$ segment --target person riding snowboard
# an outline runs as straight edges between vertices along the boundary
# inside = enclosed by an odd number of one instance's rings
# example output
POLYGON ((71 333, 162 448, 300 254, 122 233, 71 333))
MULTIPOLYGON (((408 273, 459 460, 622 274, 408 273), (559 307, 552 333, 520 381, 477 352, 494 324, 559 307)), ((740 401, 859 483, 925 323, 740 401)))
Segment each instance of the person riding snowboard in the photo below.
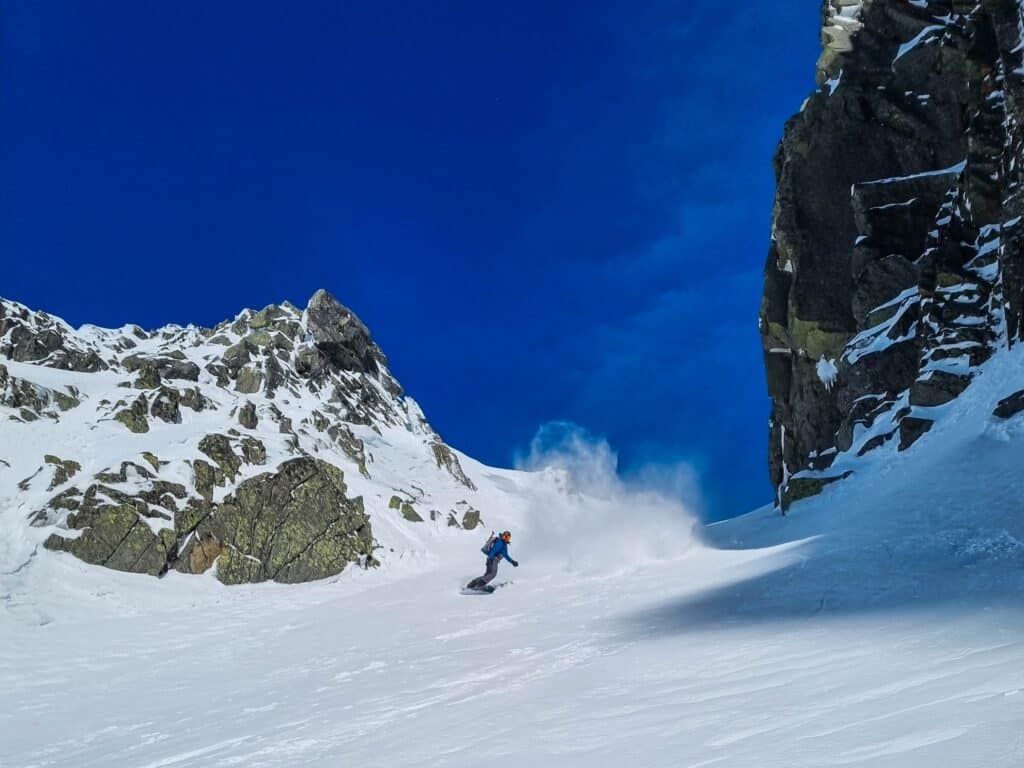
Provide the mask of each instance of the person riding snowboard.
POLYGON ((487 559, 486 564, 486 571, 484 575, 473 580, 467 585, 467 589, 482 589, 496 577, 499 563, 503 556, 514 567, 518 567, 519 563, 509 555, 508 547, 512 534, 508 531, 504 531, 496 538, 494 542, 486 552, 487 559))

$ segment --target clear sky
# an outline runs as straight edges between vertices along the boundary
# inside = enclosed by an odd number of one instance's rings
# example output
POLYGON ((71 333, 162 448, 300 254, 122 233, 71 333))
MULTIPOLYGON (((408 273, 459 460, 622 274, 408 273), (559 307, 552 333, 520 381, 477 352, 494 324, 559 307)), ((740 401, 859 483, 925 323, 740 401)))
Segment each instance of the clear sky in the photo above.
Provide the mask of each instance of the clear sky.
POLYGON ((0 295, 61 315, 74 324, 214 323, 240 310, 288 299, 300 305, 318 288, 325 287, 362 316, 391 360, 392 369, 448 442, 484 461, 508 466, 544 421, 571 420, 612 442, 626 471, 651 463, 691 462, 701 475, 710 517, 731 517, 771 499, 765 460, 768 411, 756 324, 773 189, 771 158, 784 124, 811 88, 818 49, 819 0, 726 3, 719 0, 589 2, 350 2, 1 0, 0 7, 0 295))

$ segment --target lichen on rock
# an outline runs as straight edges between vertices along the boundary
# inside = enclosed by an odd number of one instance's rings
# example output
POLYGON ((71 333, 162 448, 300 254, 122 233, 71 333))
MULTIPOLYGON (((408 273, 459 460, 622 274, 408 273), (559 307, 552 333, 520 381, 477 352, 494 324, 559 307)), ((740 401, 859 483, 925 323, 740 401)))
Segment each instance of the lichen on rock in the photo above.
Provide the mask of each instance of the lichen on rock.
POLYGON ((66 526, 81 532, 76 538, 68 538, 53 533, 44 543, 47 548, 71 553, 83 561, 119 570, 159 576, 164 574, 175 556, 177 543, 173 530, 166 528, 155 532, 141 517, 168 517, 160 513, 151 511, 146 502, 100 484, 89 487, 76 511, 68 514, 66 526))
POLYGON ((49 486, 48 490, 53 490, 67 482, 79 472, 81 471, 81 465, 77 461, 71 460, 65 460, 53 455, 47 455, 43 457, 45 462, 55 467, 54 475, 49 486))
MULTIPOLYGON (((53 421, 69 427, 69 445, 89 461, 66 459, 56 440, 36 473, 23 478, 19 491, 33 497, 28 524, 54 528, 46 547, 72 554, 88 562, 130 572, 159 575, 171 568, 186 574, 214 570, 224 583, 268 580, 291 582, 331 576, 350 564, 375 565, 370 521, 359 498, 348 498, 341 467, 370 479, 376 452, 412 451, 403 483, 412 490, 398 498, 392 525, 421 524, 432 504, 430 519, 466 529, 478 524, 479 513, 456 504, 449 512, 446 499, 452 485, 429 468, 434 464, 456 482, 474 489, 455 452, 442 442, 387 369, 386 357, 354 314, 322 290, 312 298, 304 311, 287 303, 244 312, 212 329, 171 325, 146 333, 134 325, 112 330, 89 326, 77 331, 58 320, 0 299, 0 317, 11 332, 0 338, 0 357, 9 352, 32 363, 87 374, 109 369, 109 374, 91 377, 49 373, 38 381, 63 383, 50 389, 13 376, 0 364, 0 417, 20 422, 53 421), (87 410, 65 420, 64 411, 84 405, 87 410), (431 485, 416 486, 425 480, 440 481, 437 496, 431 485), (139 437, 116 432, 112 420, 139 437), (100 455, 108 465, 92 463, 100 455)), ((47 430, 49 426, 11 425, 12 429, 47 430)), ((394 463, 380 462, 382 474, 393 473, 394 463)))
POLYGON ((247 429, 254 430, 258 425, 258 418, 256 414, 256 408, 254 403, 248 401, 238 410, 238 420, 241 425, 247 429))
POLYGON ((234 480, 242 463, 241 459, 235 453, 230 439, 224 435, 213 434, 205 436, 198 444, 199 450, 211 458, 229 479, 234 480))
POLYGON ((361 499, 347 499, 342 471, 325 462, 310 458, 301 458, 284 462, 275 473, 268 473, 245 481, 196 528, 200 537, 209 536, 224 547, 217 561, 217 578, 227 584, 272 580, 289 583, 325 578, 339 573, 349 564, 363 560, 372 554, 373 542, 369 520, 363 511, 361 499))
POLYGON ((148 403, 144 394, 140 394, 133 402, 131 406, 123 409, 114 414, 114 419, 121 423, 133 433, 145 433, 149 432, 149 425, 147 419, 148 403))

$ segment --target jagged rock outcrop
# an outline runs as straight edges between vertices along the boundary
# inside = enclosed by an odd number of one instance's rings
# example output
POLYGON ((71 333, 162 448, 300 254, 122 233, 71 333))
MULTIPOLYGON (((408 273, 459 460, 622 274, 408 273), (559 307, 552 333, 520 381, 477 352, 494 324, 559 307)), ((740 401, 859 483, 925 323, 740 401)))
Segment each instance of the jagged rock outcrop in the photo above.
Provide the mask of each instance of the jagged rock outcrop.
POLYGON ((936 411, 956 398, 998 345, 1020 341, 1024 308, 1024 198, 1021 190, 1024 93, 1024 69, 1021 8, 1017 0, 827 0, 823 6, 823 52, 816 71, 819 88, 787 125, 775 159, 777 188, 760 321, 772 413, 770 425, 770 473, 781 505, 824 486, 849 471, 847 459, 889 445, 905 450, 930 429, 936 411))
POLYGON ((994 415, 1002 419, 1008 419, 1024 410, 1024 390, 1019 390, 999 402, 994 410, 994 415))
POLYGON ((370 561, 374 544, 369 520, 364 512, 362 498, 349 499, 342 471, 325 462, 310 458, 299 458, 284 462, 276 473, 267 473, 245 481, 223 503, 209 505, 190 531, 177 531, 185 536, 181 555, 175 558, 181 570, 191 573, 201 572, 216 562, 218 579, 228 584, 273 580, 286 584, 325 578, 340 573, 348 563, 370 561))
MULTIPOLYGON (((33 362, 56 368, 84 372, 93 372, 107 369, 108 365, 100 356, 98 347, 85 341, 64 322, 42 312, 32 312, 23 306, 0 301, 0 356, 18 362, 33 362)), ((129 348, 135 343, 126 334, 122 348, 129 348)), ((139 329, 132 329, 133 333, 144 333, 139 329)))
MULTIPOLYGON (((84 561, 114 569, 160 576, 172 567, 186 573, 201 573, 216 565, 216 577, 227 584, 273 580, 289 584, 336 575, 350 562, 367 562, 372 555, 373 541, 370 525, 359 498, 348 499, 342 471, 326 462, 302 457, 285 462, 276 472, 263 474, 243 482, 221 503, 191 501, 180 512, 178 502, 188 500, 185 486, 154 479, 155 475, 141 466, 126 462, 119 472, 96 476, 102 482, 89 486, 79 501, 77 489, 61 493, 60 504, 72 510, 64 524, 79 534, 74 539, 54 533, 45 541, 48 548, 72 553, 84 561), (149 490, 126 494, 114 485, 131 479, 150 481, 149 490)), ((36 523, 46 523, 45 514, 36 523)))
POLYGON ((325 291, 317 291, 304 310, 287 303, 244 312, 212 329, 171 325, 148 333, 137 327, 74 329, 55 317, 0 298, 0 425, 6 445, 20 448, 0 463, 0 500, 31 510, 25 525, 35 526, 46 549, 69 553, 86 562, 119 570, 160 576, 172 569, 190 575, 212 570, 226 584, 271 580, 290 583, 334 576, 350 564, 375 565, 372 514, 388 514, 388 531, 396 528, 381 489, 414 488, 416 493, 398 500, 399 524, 450 526, 444 519, 422 517, 415 507, 433 505, 463 514, 451 527, 470 530, 480 524, 480 513, 458 498, 476 488, 454 452, 440 438, 388 370, 386 358, 361 320, 325 291), (376 465, 375 451, 385 451, 385 460, 376 465))
POLYGON ((35 384, 11 375, 6 366, 0 365, 0 406, 5 406, 16 411, 17 415, 12 414, 10 418, 28 422, 34 421, 43 416, 56 420, 60 417, 61 412, 70 410, 80 405, 79 394, 73 387, 69 387, 65 393, 35 384))

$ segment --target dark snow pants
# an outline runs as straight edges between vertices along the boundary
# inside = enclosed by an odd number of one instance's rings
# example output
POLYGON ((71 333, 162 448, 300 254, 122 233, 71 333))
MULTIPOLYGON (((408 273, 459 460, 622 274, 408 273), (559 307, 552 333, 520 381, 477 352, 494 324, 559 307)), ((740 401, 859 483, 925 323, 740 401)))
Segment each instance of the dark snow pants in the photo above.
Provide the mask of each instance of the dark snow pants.
POLYGON ((476 578, 467 585, 467 588, 474 589, 479 589, 486 585, 496 577, 499 564, 501 557, 493 557, 487 559, 487 565, 485 574, 481 577, 476 578))

